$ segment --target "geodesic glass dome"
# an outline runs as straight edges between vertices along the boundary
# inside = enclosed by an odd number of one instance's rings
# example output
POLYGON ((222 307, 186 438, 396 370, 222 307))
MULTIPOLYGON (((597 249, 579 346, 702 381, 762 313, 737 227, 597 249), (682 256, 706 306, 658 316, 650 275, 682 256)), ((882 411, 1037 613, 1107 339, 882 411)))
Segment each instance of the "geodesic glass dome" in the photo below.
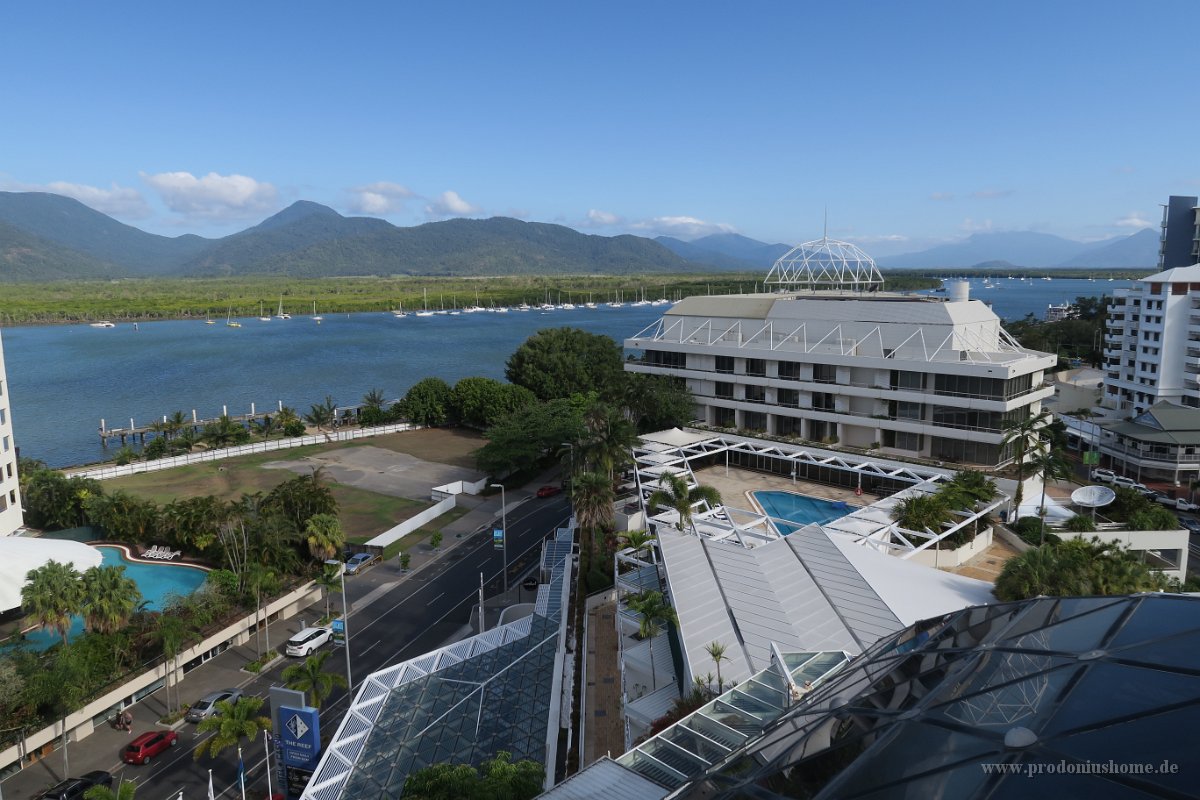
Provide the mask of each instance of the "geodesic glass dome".
POLYGON ((785 289, 838 289, 856 291, 876 291, 883 287, 884 280, 873 259, 858 247, 850 243, 823 237, 797 246, 776 261, 767 276, 765 284, 785 289))

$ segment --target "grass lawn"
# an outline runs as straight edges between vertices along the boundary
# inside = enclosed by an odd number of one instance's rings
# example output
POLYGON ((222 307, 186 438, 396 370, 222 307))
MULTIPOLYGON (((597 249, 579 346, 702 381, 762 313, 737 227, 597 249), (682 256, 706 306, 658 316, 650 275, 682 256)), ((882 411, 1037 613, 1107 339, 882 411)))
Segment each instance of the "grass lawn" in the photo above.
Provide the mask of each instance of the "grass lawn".
MULTIPOLYGON (((235 500, 247 493, 267 492, 295 475, 291 472, 263 468, 263 464, 281 460, 298 460, 305 457, 354 447, 371 446, 411 455, 422 460, 473 469, 476 465, 472 453, 486 442, 477 432, 459 429, 425 429, 356 440, 352 442, 322 444, 250 455, 107 480, 103 483, 110 491, 121 489, 161 504, 180 499, 212 495, 224 501, 235 500)), ((339 504, 339 517, 349 540, 365 541, 428 507, 432 503, 384 495, 331 481, 330 486, 339 504)), ((388 548, 390 556, 413 545, 463 514, 465 509, 455 509, 388 548)))

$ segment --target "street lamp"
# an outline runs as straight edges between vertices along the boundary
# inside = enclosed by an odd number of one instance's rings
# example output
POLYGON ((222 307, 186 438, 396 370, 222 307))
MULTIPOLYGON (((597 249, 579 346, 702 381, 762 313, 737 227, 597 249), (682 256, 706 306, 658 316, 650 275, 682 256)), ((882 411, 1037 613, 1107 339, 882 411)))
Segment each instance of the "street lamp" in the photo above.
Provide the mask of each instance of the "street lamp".
POLYGON ((344 564, 336 559, 330 559, 323 562, 329 566, 334 566, 338 568, 343 600, 343 632, 346 661, 347 687, 349 693, 353 688, 350 649, 350 636, 348 624, 348 601, 346 593, 344 578, 345 573, 344 564))
POLYGON ((570 449, 570 462, 571 466, 570 469, 569 480, 573 481, 574 475, 574 443, 564 442, 560 444, 570 449))
POLYGON ((502 496, 502 534, 503 556, 503 589, 506 595, 509 588, 508 584, 507 537, 506 512, 505 489, 503 485, 496 483, 490 484, 491 488, 500 488, 502 496))

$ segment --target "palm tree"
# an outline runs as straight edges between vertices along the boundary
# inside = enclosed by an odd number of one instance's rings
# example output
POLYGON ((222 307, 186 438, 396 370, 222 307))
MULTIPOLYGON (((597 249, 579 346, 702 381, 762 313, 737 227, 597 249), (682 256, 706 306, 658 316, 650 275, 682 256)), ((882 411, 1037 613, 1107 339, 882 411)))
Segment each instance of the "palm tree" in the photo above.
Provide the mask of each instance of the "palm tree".
POLYGON ((1071 465, 1064 457, 1060 449, 1043 449, 1038 451, 1033 455, 1028 464, 1031 476, 1040 476, 1042 481, 1041 500, 1039 507, 1039 515, 1041 520, 1039 545, 1043 545, 1045 541, 1046 493, 1046 484, 1050 481, 1066 480, 1072 476, 1073 472, 1071 465))
POLYGON ((26 583, 21 590, 22 604, 29 623, 44 629, 54 629, 59 633, 65 646, 72 621, 72 616, 79 613, 83 606, 83 587, 80 574, 70 565, 51 560, 41 567, 27 572, 26 583))
POLYGON ((635 557, 645 550, 649 549, 650 546, 657 538, 644 529, 640 529, 627 532, 620 537, 626 546, 633 549, 635 557))
POLYGON ((319 708, 324 700, 328 698, 334 687, 346 688, 347 684, 346 678, 342 674, 323 671, 324 662, 333 654, 328 650, 309 656, 305 661, 292 664, 283 671, 282 678, 288 688, 306 693, 311 699, 312 707, 319 708))
POLYGON ((1014 498, 1014 507, 1018 515, 1023 497, 1023 483, 1026 467, 1026 458, 1029 453, 1044 448, 1044 443, 1041 438, 1041 429, 1051 422, 1051 414, 1047 409, 1036 415, 1031 415, 1021 420, 1009 420, 1004 425, 1004 434, 1001 444, 1002 448, 1011 446, 1013 455, 1017 468, 1017 487, 1014 498))
POLYGON ((324 403, 315 404, 310 407, 310 412, 303 417, 304 421, 317 427, 318 431, 322 431, 326 427, 332 427, 335 418, 336 408, 333 400, 331 396, 327 395, 324 403))
POLYGON ((718 694, 723 693, 723 680, 721 674, 721 662, 730 658, 726 655, 727 645, 715 640, 706 645, 705 649, 715 663, 717 671, 718 694))
POLYGON ((678 515, 677 528, 682 531, 693 523, 693 507, 698 503, 704 501, 711 508, 721 503, 720 493, 714 487, 699 485, 689 488, 686 479, 674 473, 664 472, 659 478, 659 489, 650 494, 647 500, 651 516, 657 514, 661 505, 676 510, 678 515))
POLYGON ((319 513, 309 517, 305 524, 305 535, 310 552, 317 561, 323 562, 340 553, 345 544, 345 537, 337 516, 332 514, 319 513))
POLYGON ((126 575, 126 568, 122 566, 99 566, 88 569, 83 575, 83 598, 82 607, 86 628, 90 631, 105 634, 112 634, 124 628, 141 603, 142 596, 135 581, 126 575))
MULTIPOLYGON (((178 614, 167 613, 158 615, 156 635, 162 647, 164 659, 168 664, 165 683, 166 687, 168 714, 173 711, 170 691, 171 687, 170 681, 177 667, 177 658, 180 651, 192 632, 188 618, 178 614)), ((179 700, 178 695, 179 687, 176 683, 176 704, 179 700)))
POLYGON ((315 584, 323 589, 325 604, 325 618, 330 618, 330 605, 332 593, 341 591, 341 581, 339 572, 337 567, 322 564, 322 568, 314 580, 315 584))
POLYGON ((580 526, 593 530, 612 523, 614 498, 611 482, 605 474, 597 471, 589 471, 577 474, 572 482, 571 489, 571 498, 572 506, 580 526))
POLYGON ((132 781, 121 780, 115 790, 107 786, 95 785, 86 790, 83 795, 84 800, 134 800, 136 794, 137 784, 132 781))
MULTIPOLYGON (((256 598, 256 627, 258 623, 258 618, 262 611, 262 605, 263 595, 270 597, 279 591, 282 585, 282 581, 276 572, 260 563, 255 563, 250 565, 246 579, 249 587, 254 590, 256 598)), ((270 649, 269 628, 269 620, 265 620, 261 629, 266 638, 265 647, 262 651, 263 656, 270 649)), ((263 634, 259 634, 260 640, 263 634)))
POLYGON ((900 527, 913 531, 925 531, 935 534, 939 534, 943 526, 952 520, 952 514, 941 496, 926 494, 914 494, 902 499, 892 510, 892 517, 900 527))
POLYGON ((626 605, 640 616, 638 636, 649 643, 651 666, 652 690, 657 689, 653 653, 653 639, 663 631, 662 624, 674 624, 677 620, 676 611, 665 600, 661 592, 651 590, 634 595, 626 599, 626 605))
POLYGON ((581 440, 575 443, 581 465, 587 469, 604 473, 614 482, 617 471, 632 459, 632 448, 637 440, 636 429, 620 410, 598 402, 587 411, 584 417, 585 434, 581 440))
POLYGON ((245 427, 239 423, 234 421, 227 415, 223 415, 214 422, 205 425, 200 438, 212 448, 222 448, 243 442, 249 437, 249 433, 245 427))
POLYGON ((364 409, 369 409, 375 411, 380 411, 386 401, 386 397, 381 389, 373 388, 362 397, 362 404, 364 409))
POLYGON ((271 719, 257 714, 264 701, 261 697, 243 696, 234 703, 227 701, 220 701, 216 704, 217 714, 203 720, 197 725, 196 732, 200 734, 215 731, 213 736, 201 742, 195 749, 193 756, 197 761, 206 751, 212 759, 228 747, 239 746, 243 737, 251 743, 260 738, 263 731, 271 729, 271 719))

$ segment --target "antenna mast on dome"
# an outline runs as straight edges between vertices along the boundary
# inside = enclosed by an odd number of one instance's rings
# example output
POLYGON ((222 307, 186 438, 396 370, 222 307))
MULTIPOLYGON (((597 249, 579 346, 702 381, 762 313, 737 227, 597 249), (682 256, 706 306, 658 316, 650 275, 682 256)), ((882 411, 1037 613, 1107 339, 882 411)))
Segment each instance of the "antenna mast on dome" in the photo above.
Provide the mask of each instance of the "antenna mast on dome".
POLYGON ((884 279, 872 258, 852 243, 828 239, 827 208, 822 239, 804 243, 795 247, 775 262, 765 280, 765 286, 772 286, 782 290, 812 290, 877 291, 883 288, 884 279))

